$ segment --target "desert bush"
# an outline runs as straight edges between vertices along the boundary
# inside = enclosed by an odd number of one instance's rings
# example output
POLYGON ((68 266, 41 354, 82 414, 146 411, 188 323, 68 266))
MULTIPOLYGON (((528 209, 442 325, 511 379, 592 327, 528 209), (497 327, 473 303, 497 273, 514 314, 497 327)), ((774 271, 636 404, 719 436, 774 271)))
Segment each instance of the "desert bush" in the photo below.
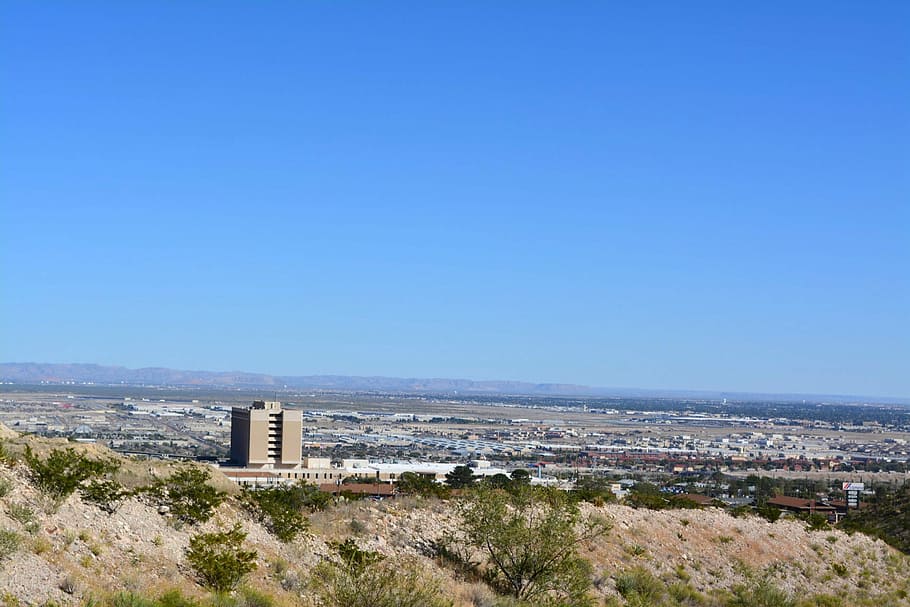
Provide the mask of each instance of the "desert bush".
POLYGON ((798 603, 798 607, 847 607, 843 597, 827 594, 819 594, 802 600, 798 603))
POLYGON ((811 531, 816 531, 826 529, 829 527, 828 519, 825 515, 817 513, 812 513, 805 519, 807 524, 807 529, 811 531))
POLYGON ((643 545, 635 543, 637 544, 627 544, 623 546, 623 551, 631 556, 636 557, 645 555, 647 553, 647 549, 643 545))
MULTIPOLYGON (((136 592, 128 591, 122 591, 109 595, 100 601, 89 596, 83 602, 81 607, 209 607, 205 603, 186 597, 177 589, 171 589, 160 594, 156 599, 136 592)), ((230 600, 230 607, 234 607, 234 601, 230 600)), ((216 601, 212 599, 211 607, 215 605, 216 601)))
POLYGON ((127 490, 118 482, 112 479, 92 479, 87 483, 80 487, 80 495, 83 501, 93 504, 103 511, 109 514, 116 512, 123 500, 131 495, 131 492, 127 490))
POLYGON ((33 553, 39 555, 49 551, 52 547, 51 541, 46 538, 41 536, 37 536, 32 539, 31 545, 31 549, 33 553))
POLYGON ((314 510, 324 508, 328 494, 322 493, 313 485, 299 483, 292 485, 287 485, 262 489, 248 489, 244 491, 242 501, 246 507, 267 529, 284 542, 290 542, 302 531, 308 527, 308 521, 303 514, 304 509, 314 510))
POLYGON ((156 607, 200 607, 200 604, 196 601, 190 598, 184 597, 180 591, 176 589, 172 589, 161 594, 156 601, 156 607))
POLYGON ((733 589, 733 596, 728 603, 728 607, 796 607, 796 603, 788 593, 774 585, 772 581, 764 577, 759 579, 753 579, 744 584, 737 585, 733 589))
POLYGON ((591 585, 590 564, 576 553, 578 545, 601 536, 609 530, 609 525, 601 519, 580 520, 577 507, 564 492, 556 490, 540 490, 527 486, 509 492, 483 487, 477 488, 461 506, 463 543, 481 551, 488 559, 486 578, 489 584, 502 593, 536 605, 557 604, 567 606, 592 604, 588 589, 591 585))
POLYGON ((702 506, 700 504, 680 495, 669 494, 662 491, 656 485, 649 483, 638 483, 633 487, 631 492, 625 497, 625 503, 635 508, 643 508, 655 510, 670 509, 700 509, 702 506))
POLYGON ((155 602, 152 600, 137 593, 126 591, 122 591, 108 598, 105 602, 109 607, 156 607, 155 602))
POLYGON ((7 505, 7 513, 10 518, 18 522, 30 530, 33 526, 37 531, 36 516, 35 511, 29 505, 16 502, 14 502, 7 505))
POLYGON ((236 588, 246 575, 256 569, 256 552, 242 549, 246 534, 238 523, 228 531, 198 534, 191 538, 189 546, 186 550, 186 558, 201 584, 217 592, 228 592, 236 588))
POLYGON ((21 537, 16 532, 9 530, 4 530, 0 529, 0 563, 13 554, 18 550, 21 543, 21 537))
POLYGON ((214 513, 214 510, 225 500, 225 493, 216 489, 207 483, 211 475, 208 470, 194 467, 186 467, 175 472, 166 479, 157 479, 151 486, 141 489, 140 493, 148 495, 156 505, 167 507, 177 521, 189 524, 196 524, 208 521, 214 513))
POLYGON ((618 574, 615 579, 616 590, 629 604, 640 605, 655 605, 660 603, 666 593, 665 585, 645 569, 641 567, 636 567, 618 574))
POLYGON ((674 605, 681 606, 689 606, 704 605, 707 599, 688 583, 679 583, 671 584, 667 586, 667 591, 669 596, 672 600, 674 605))
POLYGON ((625 497, 625 503, 634 508, 645 508, 653 510, 659 510, 669 508, 669 500, 663 495, 658 493, 642 492, 632 492, 625 497))
POLYGON ((274 599, 269 595, 251 588, 241 588, 236 597, 235 604, 236 607, 274 607, 275 603, 274 599))
POLYGON ((15 464, 17 460, 17 456, 7 447, 5 441, 0 440, 0 465, 11 466, 15 464))
POLYGON ((4 497, 10 493, 13 487, 12 481, 8 479, 4 478, 0 478, 0 498, 4 497))
POLYGON ((451 489, 446 485, 438 483, 432 478, 412 472, 404 472, 400 476, 396 483, 397 490, 400 494, 409 495, 415 495, 425 497, 437 497, 445 499, 451 496, 451 489))
POLYGON ((381 555, 375 552, 362 550, 351 539, 333 545, 337 555, 336 559, 323 561, 314 569, 310 584, 325 607, 449 607, 453 604, 443 596, 438 580, 424 572, 411 562, 390 563, 381 555))
MULTIPOLYGON (((605 478, 588 476, 579 478, 576 482, 574 490, 571 495, 575 499, 589 502, 599 506, 606 503, 615 502, 617 498, 611 489, 611 481, 605 478)), ((527 471, 521 470, 523 472, 527 473, 527 471)))
POLYGON ((781 510, 773 506, 764 505, 756 508, 756 512, 763 518, 772 523, 776 522, 780 518, 781 514, 781 510))
POLYGON ((98 478, 114 472, 119 468, 119 464, 112 460, 90 458, 85 454, 72 448, 52 450, 44 460, 33 453, 30 446, 26 446, 24 458, 29 470, 30 479, 38 489, 55 499, 64 499, 73 493, 86 481, 93 478, 98 478))

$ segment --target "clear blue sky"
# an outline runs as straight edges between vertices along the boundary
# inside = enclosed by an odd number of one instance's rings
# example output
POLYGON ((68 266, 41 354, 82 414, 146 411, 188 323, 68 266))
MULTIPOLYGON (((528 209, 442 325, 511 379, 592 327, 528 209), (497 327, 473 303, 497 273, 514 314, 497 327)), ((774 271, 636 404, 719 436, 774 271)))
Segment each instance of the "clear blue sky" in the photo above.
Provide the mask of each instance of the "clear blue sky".
POLYGON ((0 361, 75 362, 298 374, 323 373, 518 379, 618 386, 910 396, 910 3, 906 2, 203 2, 5 2, 0 7, 0 361))

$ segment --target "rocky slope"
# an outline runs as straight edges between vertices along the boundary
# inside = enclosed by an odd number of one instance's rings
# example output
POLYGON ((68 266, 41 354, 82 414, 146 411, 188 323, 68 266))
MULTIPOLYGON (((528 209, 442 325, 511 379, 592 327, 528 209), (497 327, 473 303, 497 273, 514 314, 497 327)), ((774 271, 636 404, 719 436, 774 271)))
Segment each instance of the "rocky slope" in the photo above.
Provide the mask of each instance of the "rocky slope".
MULTIPOLYGON (((14 532, 21 539, 18 549, 0 564, 0 600, 11 605, 80 605, 89 597, 101 597, 120 589, 156 595, 169 588, 179 588, 185 595, 206 596, 185 564, 184 551, 192 534, 228 527, 239 521, 248 533, 247 545, 257 552, 258 568, 249 578, 248 584, 275 597, 279 605, 310 604, 306 581, 312 568, 331 551, 327 542, 354 537, 362 547, 381 552, 392 559, 410 558, 422 564, 428 574, 440 576, 456 606, 491 605, 493 594, 481 583, 461 580, 431 557, 433 542, 458 528, 458 517, 452 503, 432 500, 404 499, 344 503, 310 516, 311 528, 288 545, 275 539, 231 498, 220 506, 214 518, 201 526, 176 525, 156 508, 133 498, 111 515, 73 495, 56 505, 30 485, 25 464, 0 464, 0 486, 7 487, 0 501, 0 529, 14 532)), ((847 535, 838 530, 808 531, 803 522, 782 520, 772 524, 756 517, 734 518, 719 509, 663 511, 637 510, 619 505, 600 507, 584 504, 584 514, 603 516, 612 521, 611 533, 581 550, 593 565, 595 590, 602 602, 616 598, 615 577, 619 573, 639 566, 665 581, 683 583, 705 594, 737 585, 752 577, 764 575, 795 596, 834 595, 851 604, 909 605, 905 595, 910 589, 910 559, 882 542, 860 534, 847 535)), ((169 464, 125 461, 121 474, 125 483, 135 486, 155 476, 168 475, 169 464)), ((15 453, 28 440, 36 451, 69 444, 13 436, 7 433, 6 448, 15 453)))

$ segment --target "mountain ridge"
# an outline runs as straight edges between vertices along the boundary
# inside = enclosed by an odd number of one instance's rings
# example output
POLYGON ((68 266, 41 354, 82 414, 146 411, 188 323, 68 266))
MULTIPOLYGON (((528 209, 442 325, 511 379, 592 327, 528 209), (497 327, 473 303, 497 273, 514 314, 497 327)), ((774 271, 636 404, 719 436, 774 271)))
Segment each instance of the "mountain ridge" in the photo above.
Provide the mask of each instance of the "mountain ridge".
POLYGON ((477 380, 453 378, 413 378, 327 374, 305 375, 278 375, 240 371, 181 370, 162 367, 133 368, 92 363, 64 363, 0 362, 0 381, 18 383, 59 383, 68 382, 113 384, 234 388, 305 389, 336 391, 369 391, 415 393, 457 393, 481 395, 504 395, 592 397, 689 398, 712 399, 732 398, 789 401, 816 399, 828 402, 853 402, 889 404, 910 404, 910 398, 817 394, 736 392, 719 390, 687 390, 596 387, 569 383, 530 382, 514 380, 477 380))

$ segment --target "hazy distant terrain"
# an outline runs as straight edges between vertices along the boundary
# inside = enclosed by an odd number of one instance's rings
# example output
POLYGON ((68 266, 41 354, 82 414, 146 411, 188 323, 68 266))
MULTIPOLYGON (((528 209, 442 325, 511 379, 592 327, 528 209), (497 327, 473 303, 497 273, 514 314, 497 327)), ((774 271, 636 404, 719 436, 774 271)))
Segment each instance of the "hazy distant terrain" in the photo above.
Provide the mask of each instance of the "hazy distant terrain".
POLYGON ((342 391, 372 391, 406 393, 456 393, 565 396, 634 397, 720 399, 724 398, 785 401, 810 400, 828 402, 872 402, 886 404, 910 404, 910 398, 839 395, 771 394, 736 392, 593 387, 573 384, 551 383, 537 383, 502 380, 477 381, 464 379, 430 378, 409 378, 327 375, 282 376, 238 371, 223 372, 179 370, 155 367, 132 369, 124 367, 89 364, 17 363, 0 363, 0 381, 19 383, 63 382, 165 386, 186 386, 236 388, 303 389, 342 391))

